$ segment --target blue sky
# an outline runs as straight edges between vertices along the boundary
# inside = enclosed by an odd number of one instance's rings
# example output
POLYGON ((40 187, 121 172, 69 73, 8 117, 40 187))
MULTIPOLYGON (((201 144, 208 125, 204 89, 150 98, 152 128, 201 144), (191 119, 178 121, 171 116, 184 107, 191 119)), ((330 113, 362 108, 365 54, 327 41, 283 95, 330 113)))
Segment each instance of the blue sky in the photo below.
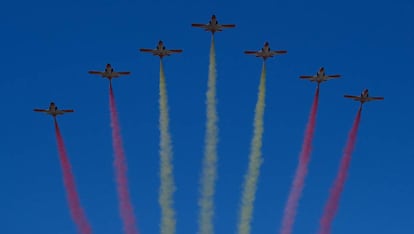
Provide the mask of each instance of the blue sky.
POLYGON ((74 108, 76 113, 60 117, 59 121, 76 179, 81 200, 95 234, 122 233, 114 177, 107 80, 87 74, 88 70, 104 69, 105 63, 111 63, 115 69, 131 71, 132 75, 113 82, 129 169, 128 174, 131 195, 139 228, 143 234, 159 232, 160 210, 158 203, 159 171, 158 89, 159 69, 158 59, 137 51, 143 47, 153 48, 161 38, 168 48, 184 48, 183 54, 165 58, 165 64, 174 154, 174 169, 177 191, 174 198, 177 215, 177 234, 194 234, 197 230, 197 203, 204 144, 205 122, 205 103, 210 35, 189 25, 207 22, 214 12, 221 23, 234 23, 238 26, 216 35, 218 111, 219 117, 219 158, 215 223, 216 233, 235 233, 243 178, 247 165, 252 130, 253 112, 256 101, 261 65, 261 60, 243 54, 244 50, 260 49, 265 41, 269 41, 272 49, 287 49, 288 54, 267 61, 267 89, 263 146, 264 163, 261 169, 251 233, 277 233, 296 166, 311 103, 316 86, 309 82, 299 80, 298 76, 314 74, 321 65, 330 73, 341 73, 344 77, 321 85, 320 101, 311 162, 304 192, 299 207, 294 233, 316 233, 328 191, 334 179, 348 132, 359 105, 343 98, 343 94, 359 94, 363 88, 369 88, 372 95, 385 96, 385 101, 366 104, 362 114, 362 120, 349 176, 332 232, 336 234, 361 233, 412 233, 414 229, 412 168, 414 164, 412 92, 414 85, 411 66, 414 59, 414 2, 408 0, 386 1, 254 1, 150 1, 143 3, 136 1, 80 1, 66 2, 43 0, 37 1, 10 1, 3 3, 0 17, 2 78, 0 84, 2 115, 0 182, 3 186, 0 195, 0 224, 2 233, 13 234, 39 233, 46 234, 68 234, 77 232, 69 214, 58 158, 52 118, 31 112, 33 108, 46 108, 52 99, 60 108, 74 108))

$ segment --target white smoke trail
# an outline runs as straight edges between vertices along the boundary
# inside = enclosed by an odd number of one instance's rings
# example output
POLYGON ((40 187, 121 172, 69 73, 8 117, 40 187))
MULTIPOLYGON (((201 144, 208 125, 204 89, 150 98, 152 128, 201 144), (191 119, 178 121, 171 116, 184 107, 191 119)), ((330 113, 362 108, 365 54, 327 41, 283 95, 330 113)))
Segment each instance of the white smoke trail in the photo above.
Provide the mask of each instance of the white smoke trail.
POLYGON ((172 153, 172 148, 171 137, 169 131, 168 99, 167 95, 165 77, 163 65, 162 60, 160 60, 160 95, 159 99, 160 117, 159 121, 161 138, 160 141, 160 174, 161 180, 159 201, 161 208, 162 217, 161 218, 161 234, 174 234, 176 228, 175 211, 173 207, 173 195, 175 188, 173 176, 172 153))
POLYGON ((261 150, 262 145, 263 125, 263 120, 265 104, 265 92, 266 88, 265 84, 266 78, 266 67, 264 62, 262 67, 262 71, 259 88, 258 96, 258 100, 256 105, 254 121, 254 131, 253 138, 251 144, 251 149, 248 170, 245 176, 244 186, 243 191, 241 205, 240 217, 238 229, 239 234, 250 234, 252 216, 253 210, 253 204, 255 199, 255 195, 257 188, 257 183, 259 175, 261 163, 262 163, 261 150))
POLYGON ((200 211, 199 218, 199 234, 210 234, 214 233, 213 219, 214 211, 214 201, 213 199, 215 191, 215 183, 217 176, 217 153, 218 131, 217 121, 218 121, 216 106, 216 73, 215 50, 214 36, 212 36, 211 42, 208 81, 208 90, 206 95, 207 101, 207 117, 205 143, 205 150, 203 164, 203 169, 201 181, 201 197, 199 200, 200 211))

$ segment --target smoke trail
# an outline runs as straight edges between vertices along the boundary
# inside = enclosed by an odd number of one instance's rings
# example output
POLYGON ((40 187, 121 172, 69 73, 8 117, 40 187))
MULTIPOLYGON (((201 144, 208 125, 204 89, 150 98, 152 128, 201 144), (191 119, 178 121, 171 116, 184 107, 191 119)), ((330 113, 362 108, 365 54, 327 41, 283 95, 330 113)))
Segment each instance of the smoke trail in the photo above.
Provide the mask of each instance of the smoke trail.
POLYGON ((56 136, 60 161, 63 173, 64 185, 66 189, 69 206, 72 218, 77 226, 78 232, 82 234, 91 234, 92 232, 90 225, 87 219, 83 209, 80 203, 79 197, 76 189, 75 180, 71 169, 71 165, 68 158, 65 146, 63 140, 56 118, 54 120, 56 136))
POLYGON ((263 63, 258 96, 258 100, 256 106, 254 121, 254 133, 253 138, 251 144, 251 149, 248 170, 245 176, 244 186, 243 191, 241 205, 240 217, 238 229, 239 234, 250 234, 252 216, 253 208, 253 204, 257 187, 257 183, 259 175, 259 170, 262 162, 261 153, 262 142, 263 128, 263 121, 265 102, 265 90, 266 68, 265 63, 263 63))
POLYGON ((127 169, 126 160, 123 148, 119 122, 118 117, 112 85, 110 85, 110 108, 111 122, 112 132, 113 144, 115 155, 114 163, 116 176, 117 190, 120 202, 120 212, 123 223, 123 227, 126 234, 136 234, 139 232, 136 228, 135 219, 129 193, 127 174, 127 169))
POLYGON ((357 134, 361 116, 362 107, 361 106, 356 116, 351 130, 349 134, 347 143, 341 161, 337 177, 330 191, 330 195, 326 204, 325 207, 324 213, 320 221, 320 234, 329 234, 331 231, 331 225, 334 217, 338 209, 339 205, 339 201, 346 179, 352 155, 356 141, 357 134))
POLYGON ((303 140, 302 150, 300 154, 299 163, 296 173, 286 205, 283 218, 281 232, 283 234, 290 234, 295 220, 297 206, 304 186, 304 182, 307 174, 312 148, 312 143, 316 122, 316 118, 318 106, 319 94, 319 86, 318 86, 315 94, 307 126, 305 131, 304 142, 303 140))
POLYGON ((215 191, 215 183, 217 175, 217 153, 218 131, 217 122, 218 120, 216 106, 216 73, 215 50, 214 36, 212 36, 211 42, 209 71, 208 78, 207 105, 207 117, 205 143, 205 153, 203 163, 203 169, 201 183, 201 197, 199 201, 200 210, 199 221, 199 225, 200 225, 198 233, 203 234, 210 234, 214 233, 213 222, 212 220, 214 212, 214 203, 213 199, 215 191))
POLYGON ((169 125, 168 102, 164 70, 162 60, 160 60, 160 95, 159 99, 160 117, 159 121, 161 138, 160 143, 160 175, 161 179, 159 203, 160 203, 162 215, 161 222, 161 234, 174 234, 175 232, 176 221, 175 218, 175 212, 173 206, 173 195, 175 188, 173 177, 172 152, 172 146, 171 139, 169 131, 169 125))

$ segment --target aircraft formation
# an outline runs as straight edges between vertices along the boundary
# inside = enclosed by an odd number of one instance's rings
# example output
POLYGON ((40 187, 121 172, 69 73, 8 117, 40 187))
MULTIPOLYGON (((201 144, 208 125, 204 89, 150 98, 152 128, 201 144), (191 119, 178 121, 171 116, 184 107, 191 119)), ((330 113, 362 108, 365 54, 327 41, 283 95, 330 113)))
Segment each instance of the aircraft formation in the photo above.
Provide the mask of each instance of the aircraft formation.
MULTIPOLYGON (((341 74, 326 74, 325 67, 320 67, 315 75, 303 75, 299 76, 300 79, 307 80, 311 82, 315 82, 317 85, 317 92, 315 95, 315 101, 319 95, 319 88, 320 84, 329 80, 341 78, 341 74)), ((287 50, 271 50, 269 42, 266 41, 261 49, 257 50, 248 50, 244 51, 244 54, 251 55, 262 59, 265 63, 267 59, 280 55, 287 54, 287 50)), ((89 74, 96 75, 109 80, 110 90, 112 96, 112 79, 115 79, 132 74, 128 71, 115 71, 111 64, 106 64, 104 71, 92 70, 88 71, 89 74)), ((167 49, 163 41, 160 39, 154 49, 144 48, 139 49, 140 52, 149 53, 160 58, 161 61, 165 57, 175 54, 183 53, 183 49, 167 49)), ((207 24, 193 23, 192 27, 204 29, 205 31, 210 32, 214 37, 214 33, 223 31, 224 29, 235 28, 236 24, 219 24, 215 15, 212 15, 210 20, 207 24)), ((369 95, 368 89, 364 89, 359 96, 353 95, 344 95, 345 98, 360 102, 360 111, 364 103, 372 101, 383 100, 385 99, 382 97, 373 97, 369 95)), ((45 113, 52 116, 55 120, 58 115, 75 112, 73 109, 59 109, 54 102, 51 102, 48 109, 34 109, 35 112, 45 113)), ((240 233, 248 233, 241 224, 240 233)), ((317 101, 316 106, 312 116, 316 117, 317 101)), ((311 144, 312 134, 307 141, 311 144)), ((286 231, 281 233, 291 233, 287 227, 286 231)), ((314 128, 314 122, 311 126, 314 128)), ((264 117, 262 115, 259 119, 264 117)), ((308 155, 311 154, 309 150, 308 155)), ((136 233, 133 231, 129 233, 136 233)))
MULTIPOLYGON (((216 16, 213 14, 210 20, 207 24, 193 23, 192 27, 200 28, 210 32, 214 35, 216 32, 220 32, 224 29, 235 28, 236 24, 219 24, 216 16)), ((269 43, 266 41, 261 49, 256 51, 248 50, 243 52, 246 54, 255 56, 266 60, 277 55, 287 54, 287 50, 271 50, 269 43)), ((166 49, 164 42, 160 39, 155 49, 143 48, 140 49, 141 52, 150 53, 155 56, 159 56, 161 60, 165 56, 184 52, 182 49, 166 49)), ((112 85, 112 79, 131 74, 129 71, 120 71, 122 72, 115 71, 111 64, 107 64, 104 71, 88 71, 89 74, 99 75, 103 78, 107 78, 112 85)), ((324 82, 333 79, 339 78, 342 76, 338 74, 332 75, 326 75, 324 67, 321 67, 317 73, 312 76, 303 75, 299 78, 315 82, 319 85, 324 82)), ((344 95, 345 98, 349 98, 358 101, 362 104, 369 101, 383 100, 383 97, 370 97, 369 94, 368 89, 364 89, 359 96, 348 95, 344 95)), ((73 110, 58 110, 56 105, 51 101, 49 109, 44 110, 42 109, 34 109, 35 112, 41 112, 46 113, 55 117, 58 115, 62 115, 66 113, 73 112, 73 110)))
MULTIPOLYGON (((219 24, 216 16, 213 14, 210 20, 207 24, 193 23, 192 27, 200 28, 210 32, 214 35, 216 32, 220 32, 224 29, 235 28, 236 24, 219 24)), ((248 50, 243 52, 246 54, 253 55, 264 60, 279 55, 286 54, 287 50, 271 50, 269 43, 266 41, 261 49, 257 51, 248 50)), ((165 56, 184 52, 182 49, 173 49, 167 50, 162 40, 160 40, 155 49, 141 48, 140 52, 150 53, 155 56, 159 56, 161 60, 165 56)), ((88 71, 89 74, 98 75, 109 80, 112 85, 112 79, 131 74, 129 71, 120 71, 122 72, 115 71, 111 64, 107 64, 104 71, 88 71)), ((341 77, 339 74, 331 75, 326 75, 324 67, 321 67, 315 75, 311 76, 303 75, 299 77, 302 79, 308 80, 312 82, 316 82, 319 86, 322 82, 341 77)), ((348 95, 344 95, 345 98, 349 98, 358 101, 362 104, 369 101, 382 100, 385 98, 381 97, 370 97, 368 89, 364 89, 359 96, 348 95)), ((35 112, 42 112, 53 116, 62 115, 66 113, 75 112, 72 110, 58 110, 57 106, 51 101, 49 109, 34 109, 35 112)))

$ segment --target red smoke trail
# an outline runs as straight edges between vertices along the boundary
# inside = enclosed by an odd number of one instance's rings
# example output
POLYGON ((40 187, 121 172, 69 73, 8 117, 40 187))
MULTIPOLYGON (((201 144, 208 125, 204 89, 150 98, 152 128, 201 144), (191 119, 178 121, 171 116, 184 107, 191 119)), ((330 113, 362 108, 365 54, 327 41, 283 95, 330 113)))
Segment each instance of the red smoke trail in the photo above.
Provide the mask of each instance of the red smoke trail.
POLYGON ((312 147, 312 143, 316 122, 316 118, 318 106, 319 96, 319 86, 318 86, 315 94, 307 126, 305 131, 304 142, 303 140, 302 150, 300 154, 299 163, 296 173, 286 205, 283 218, 281 232, 283 234, 291 234, 295 218, 298 204, 303 188, 308 169, 312 147))
POLYGON ((92 234, 91 228, 80 203, 79 197, 76 188, 75 181, 68 158, 63 140, 58 124, 55 118, 54 122, 59 155, 62 169, 63 173, 64 185, 66 189, 69 206, 72 217, 77 226, 79 233, 84 234, 92 234))
POLYGON ((347 175, 350 164, 352 153, 354 149, 355 144, 359 125, 361 116, 362 106, 358 112, 356 116, 351 130, 349 134, 348 141, 346 145, 342 159, 340 165, 337 177, 330 191, 330 195, 326 204, 325 208, 324 213, 320 221, 320 234, 329 234, 331 231, 331 225, 334 217, 338 209, 340 196, 343 190, 347 175))
POLYGON ((114 163, 116 176, 117 189, 120 202, 120 210, 122 221, 123 219, 124 230, 126 234, 138 234, 135 223, 135 218, 133 212, 133 208, 130 199, 127 176, 126 177, 127 168, 125 156, 123 148, 122 143, 118 118, 116 107, 115 100, 112 88, 112 85, 110 85, 110 107, 111 123, 112 131, 113 145, 115 153, 115 159, 114 163))

